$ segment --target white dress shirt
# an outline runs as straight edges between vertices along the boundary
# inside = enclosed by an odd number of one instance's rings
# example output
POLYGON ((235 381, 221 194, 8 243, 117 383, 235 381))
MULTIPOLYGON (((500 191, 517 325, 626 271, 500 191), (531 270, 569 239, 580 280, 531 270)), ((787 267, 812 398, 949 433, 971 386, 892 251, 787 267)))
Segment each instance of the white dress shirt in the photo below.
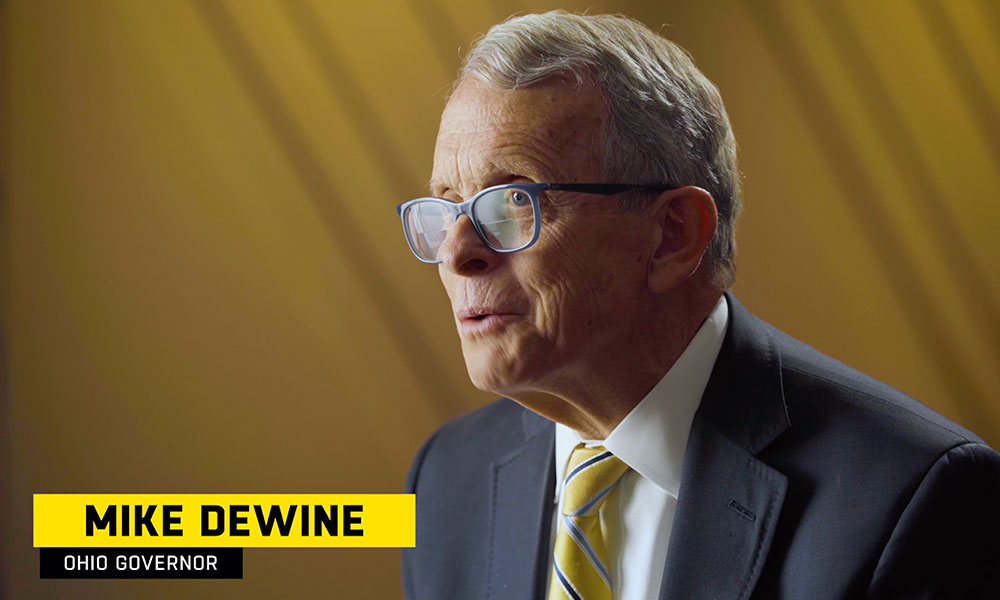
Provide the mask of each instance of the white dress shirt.
MULTIPOLYGON (((724 296, 719 301, 686 348, 664 376, 604 440, 582 440, 575 430, 557 423, 555 434, 555 467, 556 485, 552 540, 554 544, 558 523, 558 511, 565 468, 572 449, 582 441, 588 445, 604 446, 631 468, 602 508, 600 515, 609 554, 614 600, 648 600, 658 597, 679 490, 684 456, 691 426, 723 341, 728 322, 728 308, 724 296)), ((551 578, 551 551, 549 574, 551 578)))

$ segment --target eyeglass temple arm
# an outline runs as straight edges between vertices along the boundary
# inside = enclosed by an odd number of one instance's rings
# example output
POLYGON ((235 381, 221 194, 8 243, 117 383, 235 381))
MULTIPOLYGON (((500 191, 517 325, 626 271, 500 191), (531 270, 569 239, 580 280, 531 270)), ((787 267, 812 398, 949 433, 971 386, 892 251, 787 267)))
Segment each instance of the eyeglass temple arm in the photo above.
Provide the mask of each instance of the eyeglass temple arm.
POLYGON ((667 190, 676 189, 676 186, 668 184, 550 184, 548 189, 553 190, 595 194, 600 195, 612 195, 633 190, 667 190))

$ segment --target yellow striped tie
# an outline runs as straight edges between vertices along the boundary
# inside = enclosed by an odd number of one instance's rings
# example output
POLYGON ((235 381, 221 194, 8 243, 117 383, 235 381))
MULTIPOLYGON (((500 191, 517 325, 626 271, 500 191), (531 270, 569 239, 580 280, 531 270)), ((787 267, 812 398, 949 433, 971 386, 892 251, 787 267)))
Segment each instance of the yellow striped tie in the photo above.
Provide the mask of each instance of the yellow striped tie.
POLYGON ((564 482, 559 528, 554 549, 553 570, 547 598, 551 600, 612 600, 612 589, 608 555, 601 529, 599 509, 629 467, 602 447, 587 448, 580 444, 571 452, 564 482))

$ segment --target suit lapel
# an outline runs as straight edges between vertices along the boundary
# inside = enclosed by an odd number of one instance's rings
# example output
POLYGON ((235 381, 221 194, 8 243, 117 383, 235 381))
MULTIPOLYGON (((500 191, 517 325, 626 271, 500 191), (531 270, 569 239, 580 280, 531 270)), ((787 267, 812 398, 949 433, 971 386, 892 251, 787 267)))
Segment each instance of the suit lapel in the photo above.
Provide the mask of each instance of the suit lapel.
POLYGON ((722 598, 745 599, 751 595, 766 559, 787 488, 787 478, 755 457, 757 453, 789 427, 782 390, 780 356, 765 326, 726 293, 730 316, 726 337, 693 424, 686 451, 677 504, 659 598, 722 598))
POLYGON ((523 599, 543 596, 547 573, 540 565, 547 565, 548 546, 554 493, 554 428, 551 422, 526 410, 523 419, 526 440, 522 445, 490 465, 492 476, 490 543, 487 597, 491 599, 523 599))
POLYGON ((768 553, 787 485, 786 478, 761 462, 708 426, 705 421, 696 419, 687 450, 683 477, 669 544, 660 595, 663 600, 679 598, 694 599, 706 598, 747 599, 752 591, 768 553))

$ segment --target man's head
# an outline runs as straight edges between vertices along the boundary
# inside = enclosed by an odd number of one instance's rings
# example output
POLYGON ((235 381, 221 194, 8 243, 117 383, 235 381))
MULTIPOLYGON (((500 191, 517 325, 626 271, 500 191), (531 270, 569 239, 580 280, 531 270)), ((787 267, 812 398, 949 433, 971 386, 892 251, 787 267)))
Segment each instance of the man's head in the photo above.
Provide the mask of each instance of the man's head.
MULTIPOLYGON (((578 15, 560 11, 514 17, 496 26, 474 44, 466 56, 455 85, 470 79, 486 82, 505 89, 522 89, 554 78, 598 89, 608 109, 599 136, 602 170, 607 180, 626 183, 670 182, 701 187, 713 196, 719 215, 718 229, 705 257, 713 266, 713 281, 723 290, 734 282, 735 225, 741 206, 735 139, 718 89, 696 68, 686 51, 633 19, 619 15, 578 15)), ((637 199, 625 197, 624 208, 635 207, 637 199)))
MULTIPOLYGON (((587 386, 599 388, 604 373, 627 379, 630 370, 657 371, 659 358, 643 357, 656 337, 691 334, 688 320, 732 281, 733 223, 740 203, 733 138, 717 90, 695 68, 682 50, 630 19, 613 16, 581 16, 558 12, 515 18, 496 26, 470 50, 442 119, 435 150, 431 193, 455 201, 464 201, 488 186, 521 182, 670 184, 672 191, 631 192, 615 197, 547 190, 539 195, 541 230, 537 243, 520 252, 499 253, 484 245, 467 216, 459 216, 438 252, 440 274, 455 313, 470 375, 477 386, 516 398, 542 392, 564 398, 587 386)), ((531 407, 560 421, 561 407, 531 407)))

